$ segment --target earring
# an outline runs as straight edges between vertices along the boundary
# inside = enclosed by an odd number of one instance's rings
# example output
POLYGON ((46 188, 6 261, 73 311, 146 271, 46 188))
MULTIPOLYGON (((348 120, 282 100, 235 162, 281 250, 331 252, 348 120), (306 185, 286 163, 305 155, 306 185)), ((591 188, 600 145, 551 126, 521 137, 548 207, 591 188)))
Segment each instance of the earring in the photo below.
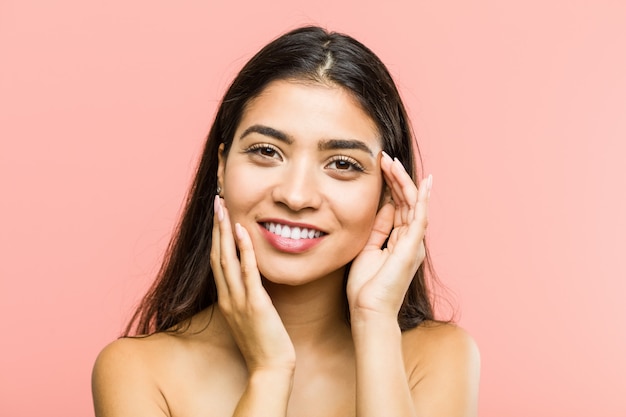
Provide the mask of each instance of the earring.
POLYGON ((220 186, 218 184, 217 188, 216 193, 217 191, 217 194, 221 196, 222 190, 220 186))

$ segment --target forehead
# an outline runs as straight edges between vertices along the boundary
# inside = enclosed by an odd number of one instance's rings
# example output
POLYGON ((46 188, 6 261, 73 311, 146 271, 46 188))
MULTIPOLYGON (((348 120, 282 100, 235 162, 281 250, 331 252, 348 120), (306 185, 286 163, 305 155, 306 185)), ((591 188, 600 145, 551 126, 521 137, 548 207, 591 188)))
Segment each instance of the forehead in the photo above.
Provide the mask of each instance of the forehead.
POLYGON ((271 83, 256 97, 249 102, 244 110, 235 137, 239 138, 246 129, 253 125, 269 126, 282 132, 295 139, 309 139, 314 140, 344 138, 364 141, 374 149, 381 149, 380 133, 375 123, 349 91, 337 85, 287 80, 280 80, 271 83))

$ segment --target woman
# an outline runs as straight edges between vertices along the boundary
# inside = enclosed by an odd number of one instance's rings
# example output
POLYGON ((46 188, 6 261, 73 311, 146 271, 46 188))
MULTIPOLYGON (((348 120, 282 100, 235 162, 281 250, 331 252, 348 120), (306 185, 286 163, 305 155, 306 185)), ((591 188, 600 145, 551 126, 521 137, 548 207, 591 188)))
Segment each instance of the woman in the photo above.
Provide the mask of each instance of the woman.
POLYGON ((415 184, 413 142, 407 116, 395 86, 384 65, 369 49, 347 36, 308 26, 286 34, 266 46, 246 64, 229 88, 218 110, 178 229, 157 280, 138 309, 125 333, 146 336, 121 338, 105 348, 96 361, 93 377, 94 402, 97 416, 474 416, 477 408, 478 354, 472 339, 456 326, 434 321, 425 274, 428 264, 424 242, 431 176, 415 184))

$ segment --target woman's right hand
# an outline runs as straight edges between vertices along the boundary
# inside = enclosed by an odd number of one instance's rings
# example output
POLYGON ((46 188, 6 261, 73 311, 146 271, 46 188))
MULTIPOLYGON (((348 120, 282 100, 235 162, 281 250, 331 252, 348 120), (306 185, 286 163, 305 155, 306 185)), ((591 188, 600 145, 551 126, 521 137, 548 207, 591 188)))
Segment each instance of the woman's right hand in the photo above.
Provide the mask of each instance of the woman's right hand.
POLYGON ((261 281, 251 240, 247 230, 236 223, 234 236, 228 212, 221 198, 216 196, 214 204, 214 221, 210 259, 218 294, 218 305, 230 328, 233 336, 246 362, 250 375, 263 371, 293 372, 295 368, 295 350, 281 319, 261 281), (236 253, 239 247, 239 259, 236 253))

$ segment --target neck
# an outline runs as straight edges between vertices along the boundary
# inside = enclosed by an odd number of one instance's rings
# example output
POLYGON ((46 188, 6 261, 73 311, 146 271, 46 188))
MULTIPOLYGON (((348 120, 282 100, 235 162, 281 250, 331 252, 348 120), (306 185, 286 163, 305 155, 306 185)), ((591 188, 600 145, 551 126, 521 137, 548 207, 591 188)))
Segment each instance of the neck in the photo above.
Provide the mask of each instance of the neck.
POLYGON ((346 305, 343 281, 343 272, 302 285, 294 286, 277 284, 264 280, 264 285, 270 296, 296 349, 300 346, 327 344, 338 338, 350 336, 349 326, 346 321, 346 305))
MULTIPOLYGON (((287 331, 296 351, 305 352, 315 352, 323 354, 337 353, 346 349, 351 349, 352 339, 350 327, 346 321, 346 304, 344 292, 343 273, 338 273, 333 276, 329 276, 304 285, 292 286, 272 283, 264 279, 264 285, 287 331)), ((216 303, 202 312, 193 322, 190 331, 202 332, 206 338, 214 343, 219 340, 227 346, 235 347, 237 342, 232 338, 229 327, 216 303), (207 322, 212 324, 207 327, 207 322)))

